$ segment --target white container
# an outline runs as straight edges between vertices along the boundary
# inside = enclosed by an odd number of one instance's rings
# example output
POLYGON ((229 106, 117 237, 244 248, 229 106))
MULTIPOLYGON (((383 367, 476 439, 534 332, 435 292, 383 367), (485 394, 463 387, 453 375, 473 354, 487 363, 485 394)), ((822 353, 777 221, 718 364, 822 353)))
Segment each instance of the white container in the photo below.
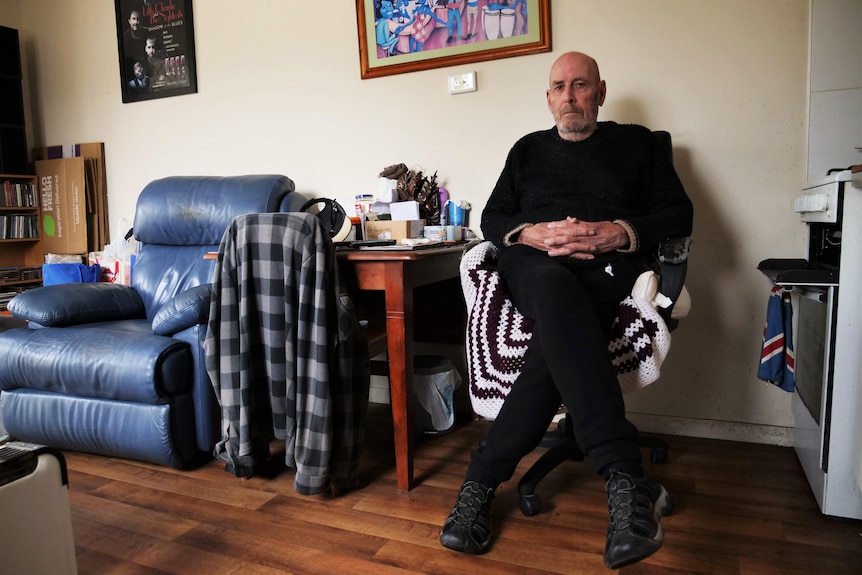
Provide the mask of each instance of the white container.
POLYGON ((450 226, 424 226, 423 236, 424 238, 437 241, 443 241, 447 239, 447 232, 446 228, 450 226))
POLYGON ((0 477, 5 481, 0 487, 0 570, 5 575, 20 575, 43 574, 74 575, 78 574, 68 493, 68 477, 64 456, 57 450, 23 442, 10 442, 0 447, 0 477))

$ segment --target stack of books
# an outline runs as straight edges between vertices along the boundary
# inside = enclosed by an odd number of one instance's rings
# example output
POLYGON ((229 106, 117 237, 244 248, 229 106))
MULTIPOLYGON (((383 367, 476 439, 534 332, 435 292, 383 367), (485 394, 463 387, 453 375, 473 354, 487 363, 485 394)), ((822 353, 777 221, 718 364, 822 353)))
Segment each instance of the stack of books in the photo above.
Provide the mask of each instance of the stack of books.
POLYGON ((0 310, 6 310, 8 304, 11 299, 23 291, 22 288, 6 288, 0 287, 0 310))
POLYGON ((0 194, 0 207, 38 207, 38 191, 35 184, 24 182, 17 182, 5 181, 2 183, 3 189, 3 194, 0 194))
POLYGON ((38 238, 38 217, 33 214, 9 214, 0 216, 0 239, 21 239, 38 238))
POLYGON ((23 281, 34 281, 42 279, 42 266, 26 266, 24 267, 19 267, 19 279, 23 281))
POLYGON ((0 268, 0 283, 12 281, 16 281, 20 280, 20 269, 16 266, 12 266, 10 267, 4 267, 0 268))

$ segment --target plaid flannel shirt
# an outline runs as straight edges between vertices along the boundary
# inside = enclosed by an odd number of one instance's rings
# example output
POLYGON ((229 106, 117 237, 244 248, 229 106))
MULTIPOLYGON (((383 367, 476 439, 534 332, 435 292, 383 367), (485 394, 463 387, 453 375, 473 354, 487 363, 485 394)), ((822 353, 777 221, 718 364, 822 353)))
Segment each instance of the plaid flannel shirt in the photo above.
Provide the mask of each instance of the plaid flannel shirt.
POLYGON ((294 487, 301 494, 316 494, 332 486, 348 489, 357 483, 358 458, 369 383, 367 346, 350 300, 339 278, 332 244, 315 216, 304 213, 268 213, 237 217, 224 233, 214 274, 212 299, 205 343, 205 363, 222 410, 222 438, 215 447, 215 456, 226 462, 227 469, 239 477, 254 475, 256 465, 269 456, 269 437, 285 440, 285 463, 296 470, 294 487))

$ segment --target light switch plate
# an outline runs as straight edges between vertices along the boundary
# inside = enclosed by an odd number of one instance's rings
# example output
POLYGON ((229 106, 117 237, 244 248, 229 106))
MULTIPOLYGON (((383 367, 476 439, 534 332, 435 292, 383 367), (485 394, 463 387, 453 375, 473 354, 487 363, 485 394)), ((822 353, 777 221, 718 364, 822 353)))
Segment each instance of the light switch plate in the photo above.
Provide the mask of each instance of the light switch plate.
POLYGON ((475 72, 468 72, 449 76, 448 79, 449 94, 460 94, 460 93, 476 91, 477 89, 475 72))

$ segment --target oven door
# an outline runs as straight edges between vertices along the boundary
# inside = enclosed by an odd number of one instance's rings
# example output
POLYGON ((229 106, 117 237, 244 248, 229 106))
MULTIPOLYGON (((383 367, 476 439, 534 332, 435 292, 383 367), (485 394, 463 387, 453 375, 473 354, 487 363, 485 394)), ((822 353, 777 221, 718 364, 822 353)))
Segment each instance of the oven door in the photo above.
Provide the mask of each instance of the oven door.
POLYGON ((835 306, 839 289, 835 286, 797 286, 792 289, 796 295, 796 371, 795 375, 796 393, 793 399, 793 409, 795 424, 794 446, 810 480, 814 470, 828 471, 829 454, 830 417, 833 379, 835 306))

